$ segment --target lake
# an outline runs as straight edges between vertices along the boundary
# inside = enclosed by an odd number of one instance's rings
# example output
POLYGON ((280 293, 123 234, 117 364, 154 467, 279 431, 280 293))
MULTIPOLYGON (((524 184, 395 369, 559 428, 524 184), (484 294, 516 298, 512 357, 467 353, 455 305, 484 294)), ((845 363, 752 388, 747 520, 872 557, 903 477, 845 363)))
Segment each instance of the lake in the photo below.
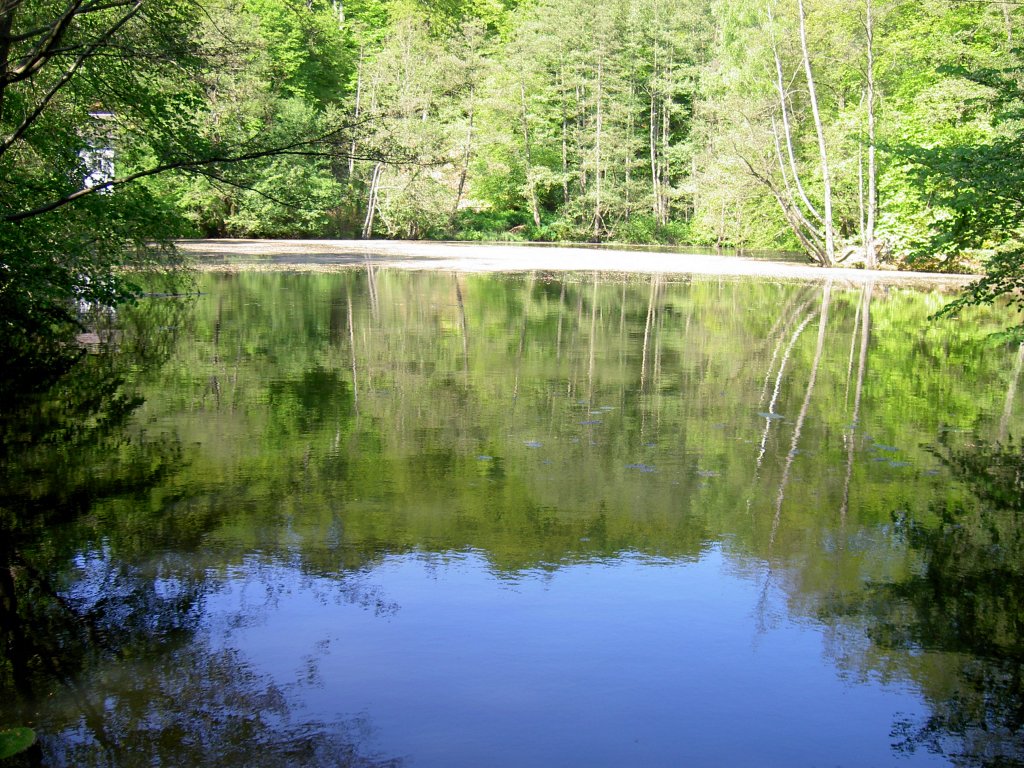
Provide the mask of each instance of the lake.
POLYGON ((0 725, 30 725, 40 734, 40 750, 19 759, 48 765, 613 766, 911 766, 1024 764, 1024 539, 1022 347, 989 338, 1011 320, 1006 309, 982 308, 954 319, 928 319, 951 294, 893 284, 589 273, 460 274, 367 268, 323 274, 241 272, 198 276, 200 295, 186 302, 152 297, 112 319, 117 330, 53 388, 5 409, 0 586, 3 603, 0 725))

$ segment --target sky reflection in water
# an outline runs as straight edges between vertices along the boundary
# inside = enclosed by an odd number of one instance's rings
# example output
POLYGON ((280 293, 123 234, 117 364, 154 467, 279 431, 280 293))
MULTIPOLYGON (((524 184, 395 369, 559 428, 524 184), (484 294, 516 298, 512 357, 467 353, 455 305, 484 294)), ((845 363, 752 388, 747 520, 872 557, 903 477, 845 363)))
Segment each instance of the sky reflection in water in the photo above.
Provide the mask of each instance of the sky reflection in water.
MULTIPOLYGON (((762 564, 732 562, 716 545, 695 561, 679 562, 629 555, 553 570, 500 575, 477 553, 391 557, 364 576, 391 608, 383 614, 331 600, 332 582, 307 578, 283 566, 271 566, 256 578, 240 570, 208 606, 211 616, 256 615, 253 625, 230 632, 223 642, 243 648, 249 662, 284 688, 301 680, 301 699, 319 718, 360 714, 374 724, 378 746, 417 765, 567 765, 890 765, 890 733, 892 711, 919 716, 925 708, 906 683, 861 685, 838 674, 827 654, 826 629, 818 623, 789 617, 785 595, 762 564), (272 597, 264 587, 266 578, 283 592, 272 597)), ((924 753, 902 765, 943 764, 924 753)))

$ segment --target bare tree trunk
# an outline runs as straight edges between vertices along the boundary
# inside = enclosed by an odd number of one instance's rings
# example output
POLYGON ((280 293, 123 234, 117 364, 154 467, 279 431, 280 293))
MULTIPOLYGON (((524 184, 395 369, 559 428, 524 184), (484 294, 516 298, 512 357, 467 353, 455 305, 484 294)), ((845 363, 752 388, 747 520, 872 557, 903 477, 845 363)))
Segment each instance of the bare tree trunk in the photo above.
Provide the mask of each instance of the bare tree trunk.
POLYGON ((858 200, 859 226, 862 244, 864 244, 866 253, 866 205, 865 200, 863 150, 859 146, 858 151, 858 200))
POLYGON ((652 213, 656 221, 660 221, 661 216, 660 211, 661 199, 657 145, 658 132, 657 123, 656 98, 654 75, 652 73, 649 117, 650 121, 649 140, 649 151, 650 157, 653 201, 652 206, 652 213))
POLYGON ((789 119, 788 100, 785 87, 782 63, 774 33, 774 17, 771 2, 767 7, 769 22, 769 37, 774 59, 776 76, 775 81, 776 89, 779 99, 789 166, 793 177, 795 186, 803 203, 812 217, 820 223, 822 217, 810 200, 801 181, 793 148, 792 129, 789 119))
MULTIPOLYGON (((822 240, 823 236, 819 229, 808 219, 794 199, 790 187, 785 165, 782 154, 777 126, 773 116, 772 121, 773 136, 776 152, 776 158, 780 174, 786 194, 784 208, 788 208, 792 213, 786 216, 799 224, 800 231, 795 233, 799 237, 806 240, 814 246, 811 255, 817 262, 822 262, 823 258, 822 240)), ((795 182, 799 188, 799 179, 795 176, 795 182)))
POLYGON ((563 115, 561 129, 561 166, 562 172, 561 177, 561 181, 563 196, 563 204, 568 206, 570 199, 567 148, 567 121, 563 115))
MULTIPOLYGON (((575 87, 577 115, 576 124, 576 137, 582 136, 585 127, 584 122, 583 93, 580 85, 578 83, 575 87)), ((585 196, 587 192, 588 184, 588 176, 586 163, 582 162, 582 150, 580 150, 581 160, 578 164, 579 173, 580 195, 585 196)))
POLYGON ((1007 39, 1007 43, 1012 46, 1013 43, 1013 31, 1012 20, 1010 12, 1010 8, 1013 3, 1005 1, 1000 3, 1006 29, 1007 39))
POLYGON ((688 220, 692 220, 695 216, 701 202, 699 186, 696 182, 698 175, 698 164, 697 157, 695 154, 691 159, 690 175, 692 194, 691 192, 690 209, 688 220))
MULTIPOLYGON (((662 119, 661 142, 662 146, 659 191, 660 189, 660 212, 658 223, 663 226, 668 225, 669 215, 669 191, 671 184, 671 172, 669 162, 669 153, 671 122, 671 97, 664 93, 663 98, 661 119, 662 119)), ((672 63, 670 57, 669 64, 669 70, 671 71, 672 63)))
POLYGON ((602 203, 602 147, 603 115, 603 58, 598 60, 597 77, 597 91, 595 137, 595 202, 593 220, 593 236, 595 240, 599 238, 603 223, 603 219, 601 207, 602 203))
MULTIPOLYGON (((6 76, 10 65, 11 36, 17 5, 11 4, 0 16, 0 76, 6 76)), ((4 114, 6 86, 7 82, 4 77, 0 77, 0 121, 4 114)))
POLYGON ((475 92, 475 84, 470 88, 470 98, 466 142, 462 165, 460 173, 455 202, 452 213, 451 218, 453 225, 458 214, 464 192, 472 150, 474 134, 475 92))
POLYGON ((559 73, 561 105, 562 112, 561 119, 561 182, 563 194, 563 204, 568 205, 570 200, 569 189, 568 155, 567 150, 567 116, 565 110, 565 86, 564 61, 560 66, 559 73))
POLYGON ((532 170, 532 155, 528 122, 527 105, 524 80, 520 78, 521 111, 522 132, 524 139, 525 167, 527 188, 534 225, 540 229, 541 223, 535 181, 532 170))
POLYGON ((867 111, 868 133, 868 188, 867 217, 864 240, 866 267, 871 268, 877 267, 877 257, 875 243, 875 229, 877 213, 877 178, 876 161, 875 106, 874 53, 874 24, 872 0, 866 0, 866 17, 865 21, 867 49, 867 111))
POLYGON ((383 167, 383 163, 378 162, 375 166, 373 171, 368 198, 368 205, 361 235, 362 239, 371 239, 373 232, 373 228, 375 216, 378 204, 379 188, 383 167))
POLYGON ((826 266, 834 266, 836 262, 835 234, 833 224, 831 179, 828 156, 810 60, 806 28, 806 17, 803 0, 798 0, 800 39, 809 98, 818 141, 823 189, 823 226, 825 241, 826 266))
MULTIPOLYGON (((362 76, 363 56, 364 50, 361 44, 357 64, 357 83, 354 113, 354 119, 357 125, 360 117, 360 112, 362 92, 362 76)), ((352 140, 350 150, 350 156, 348 162, 348 178, 351 179, 354 174, 354 169, 356 150, 356 139, 354 134, 352 140)))
MULTIPOLYGON (((628 151, 624 159, 624 191, 625 217, 628 222, 631 218, 632 212, 632 191, 631 187, 633 159, 633 151, 628 151)), ((635 129, 635 114, 630 110, 627 123, 627 134, 626 147, 634 147, 635 129)), ((629 85, 629 104, 633 104, 635 100, 635 86, 633 78, 633 74, 631 70, 629 85)))
POLYGON ((724 245, 726 234, 726 211, 727 207, 725 198, 723 197, 721 202, 718 232, 716 239, 716 249, 720 249, 724 245))
MULTIPOLYGON (((801 243, 811 257, 820 264, 827 265, 825 253, 819 244, 810 239, 812 235, 801 225, 804 220, 799 212, 795 209, 791 202, 769 177, 757 171, 747 158, 740 156, 740 158, 748 168, 748 172, 758 181, 767 187, 779 205, 793 233, 801 243)), ((720 246, 724 231, 725 205, 723 200, 722 207, 722 227, 718 245, 720 246)))

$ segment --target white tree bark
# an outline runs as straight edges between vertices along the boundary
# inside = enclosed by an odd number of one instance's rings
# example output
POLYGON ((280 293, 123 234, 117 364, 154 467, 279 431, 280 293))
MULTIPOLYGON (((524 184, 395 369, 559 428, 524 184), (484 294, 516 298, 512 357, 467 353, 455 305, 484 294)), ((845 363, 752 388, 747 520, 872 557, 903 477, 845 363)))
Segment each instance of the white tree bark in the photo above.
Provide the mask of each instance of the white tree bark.
POLYGON ((829 161, 810 58, 806 26, 806 15, 803 0, 798 1, 800 39, 809 98, 817 136, 820 158, 823 189, 823 226, 825 241, 825 266, 834 266, 836 262, 836 248, 833 222, 831 177, 829 161))
POLYGON ((875 243, 875 231, 877 212, 876 128, 875 123, 874 34, 874 24, 872 0, 866 0, 866 17, 865 21, 867 52, 867 102, 868 148, 867 210, 864 242, 866 267, 874 269, 877 265, 877 257, 875 243))

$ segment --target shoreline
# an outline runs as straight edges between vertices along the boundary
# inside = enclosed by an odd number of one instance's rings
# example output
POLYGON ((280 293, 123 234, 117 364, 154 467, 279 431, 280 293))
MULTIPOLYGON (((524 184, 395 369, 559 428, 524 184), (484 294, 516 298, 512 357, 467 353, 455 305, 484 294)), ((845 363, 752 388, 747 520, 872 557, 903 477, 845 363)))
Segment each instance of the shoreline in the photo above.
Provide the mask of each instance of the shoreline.
POLYGON ((979 276, 844 268, 827 269, 813 265, 746 256, 645 250, 641 247, 622 249, 612 246, 597 248, 542 244, 484 244, 475 242, 323 240, 207 239, 177 241, 179 249, 195 258, 200 271, 270 271, 329 272, 376 265, 398 269, 472 273, 559 272, 589 272, 754 277, 819 281, 838 280, 861 284, 868 282, 894 284, 964 287, 979 276))

